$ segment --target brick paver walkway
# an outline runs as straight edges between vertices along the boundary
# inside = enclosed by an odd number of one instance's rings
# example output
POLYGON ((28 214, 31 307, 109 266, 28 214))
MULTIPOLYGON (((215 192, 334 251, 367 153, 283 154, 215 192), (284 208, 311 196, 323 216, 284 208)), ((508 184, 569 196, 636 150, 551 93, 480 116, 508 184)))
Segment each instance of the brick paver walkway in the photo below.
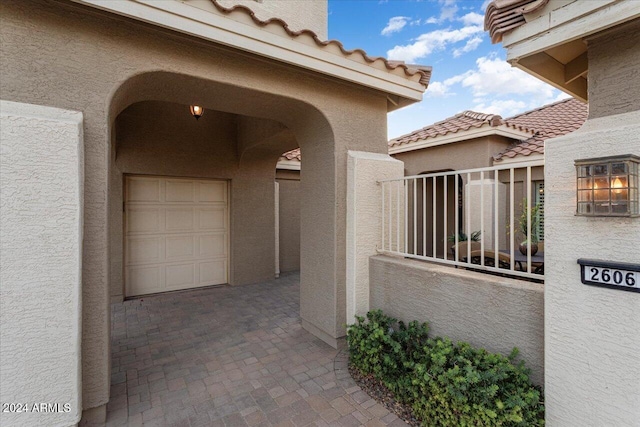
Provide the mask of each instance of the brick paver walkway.
POLYGON ((373 400, 354 383, 346 370, 346 353, 337 351, 301 328, 299 313, 299 275, 290 273, 277 280, 262 284, 234 287, 229 286, 152 296, 112 305, 112 386, 107 418, 107 426, 306 426, 403 426, 407 425, 373 400))

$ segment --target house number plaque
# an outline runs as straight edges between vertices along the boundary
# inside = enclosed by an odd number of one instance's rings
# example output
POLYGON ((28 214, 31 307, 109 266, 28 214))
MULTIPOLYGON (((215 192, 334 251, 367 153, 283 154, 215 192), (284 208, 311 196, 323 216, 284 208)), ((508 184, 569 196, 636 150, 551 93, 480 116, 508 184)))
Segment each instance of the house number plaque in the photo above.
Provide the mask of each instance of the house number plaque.
POLYGON ((640 292, 640 264, 625 263, 608 261, 585 259, 578 259, 578 263, 581 267, 581 280, 583 284, 598 286, 621 290, 636 292, 640 292))

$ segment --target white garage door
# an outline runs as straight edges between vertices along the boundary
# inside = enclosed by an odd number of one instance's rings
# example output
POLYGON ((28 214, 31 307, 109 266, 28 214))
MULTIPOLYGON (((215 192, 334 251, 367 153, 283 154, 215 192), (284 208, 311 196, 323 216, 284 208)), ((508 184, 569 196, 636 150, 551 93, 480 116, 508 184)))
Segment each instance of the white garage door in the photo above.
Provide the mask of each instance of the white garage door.
POLYGON ((125 287, 127 296, 132 296, 228 283, 228 195, 226 181, 137 176, 127 176, 125 186, 125 287))

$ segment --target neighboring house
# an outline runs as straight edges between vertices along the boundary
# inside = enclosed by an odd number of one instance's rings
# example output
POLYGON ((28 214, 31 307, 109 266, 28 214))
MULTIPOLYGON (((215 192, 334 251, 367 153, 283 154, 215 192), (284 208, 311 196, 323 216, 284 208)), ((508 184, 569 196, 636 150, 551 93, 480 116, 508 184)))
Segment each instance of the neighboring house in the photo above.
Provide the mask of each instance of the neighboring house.
MULTIPOLYGON (((458 171, 507 164, 544 160, 544 141, 550 138, 561 136, 579 129, 587 119, 588 107, 586 102, 570 98, 504 119, 498 115, 467 111, 458 114, 389 141, 389 153, 397 159, 403 161, 406 176, 446 171, 458 171)), ((532 205, 539 205, 539 229, 535 230, 540 239, 544 239, 544 167, 533 167, 532 172, 532 205)), ((439 177, 436 183, 436 206, 438 211, 435 229, 437 256, 442 258, 444 237, 443 229, 444 179, 439 177)), ((279 175, 291 177, 299 176, 294 171, 300 169, 300 149, 283 154, 277 166, 279 175)), ((465 208, 477 211, 479 199, 477 194, 468 194, 471 200, 465 203, 465 177, 461 175, 458 198, 461 202, 459 206, 459 217, 463 219, 465 208)), ((454 234, 455 201, 454 178, 448 177, 448 205, 447 236, 454 234)), ((281 240, 291 242, 289 235, 296 226, 295 215, 281 210, 281 240)), ((514 200, 519 209, 526 194, 526 186, 521 173, 515 176, 514 200)), ((432 256, 433 221, 430 216, 427 221, 427 255, 432 256)), ((432 211, 432 183, 427 182, 427 213, 432 211)), ((511 200, 505 196, 501 209, 501 224, 508 223, 504 216, 511 200)), ((281 248, 281 261, 289 256, 291 244, 281 248)), ((501 174, 501 185, 508 186, 508 176, 501 174)), ((501 232, 501 247, 505 247, 506 234, 501 232)), ((418 236, 422 235, 423 230, 419 224, 418 236)), ((503 188, 504 194, 510 194, 507 188, 503 188)), ((488 219, 494 212, 489 208, 488 219)), ((284 201, 288 196, 280 193, 284 201)), ((423 209, 419 202, 419 215, 423 209)), ((422 247, 422 238, 417 246, 422 247)), ((523 240, 522 236, 518 234, 518 240, 523 240)), ((491 229, 492 225, 487 225, 487 229, 491 229)), ((488 191, 487 197, 492 198, 488 191)))
MULTIPOLYGON (((585 102, 570 98, 504 119, 498 115, 466 111, 389 141, 389 154, 404 162, 406 176, 448 171, 461 171, 505 164, 516 165, 527 162, 544 160, 544 140, 570 133, 580 128, 587 118, 588 108, 585 102)), ((435 235, 431 217, 427 221, 427 248, 432 248, 431 236, 437 236, 436 256, 443 257, 444 238, 455 233, 455 184, 453 176, 448 176, 447 191, 447 232, 443 233, 444 177, 436 180, 436 209, 437 213, 435 235)), ((485 230, 487 244, 491 246, 494 233, 493 225, 493 176, 485 176, 486 222, 482 228, 478 218, 472 218, 472 230, 465 230, 462 223, 459 230, 468 234, 479 229, 485 230)), ((532 187, 530 196, 531 205, 539 205, 539 228, 534 232, 544 240, 544 166, 531 168, 532 187)), ((506 248, 507 237, 505 224, 509 223, 508 215, 510 203, 509 177, 507 172, 500 172, 499 181, 500 200, 499 217, 501 226, 499 230, 500 248, 506 248)), ((476 213, 480 207, 479 188, 467 191, 466 173, 458 177, 459 218, 464 218, 466 208, 476 213)), ((527 197, 525 175, 519 170, 514 179, 514 202, 518 210, 522 210, 522 200, 527 197)), ((432 212, 432 183, 427 181, 427 212, 432 212)), ((470 175, 472 188, 479 183, 479 175, 470 175)), ((518 233, 516 239, 521 242, 525 238, 518 233)), ((421 225, 417 235, 422 236, 421 225)), ((427 255, 432 256, 432 251, 427 250, 427 255)), ((421 238, 418 247, 422 245, 421 238)))
POLYGON ((362 50, 346 50, 338 41, 327 41, 327 1, 306 2, 206 0, 166 1, 7 1, 0 4, 2 156, 1 397, 1 402, 55 402, 71 404, 67 413, 0 413, 0 424, 16 426, 75 425, 84 413, 85 421, 103 421, 110 391, 110 374, 118 374, 118 364, 111 364, 110 301, 153 293, 226 283, 237 285, 271 280, 276 273, 274 166, 282 153, 301 146, 308 161, 299 189, 301 290, 300 313, 303 327, 335 347, 345 333, 348 269, 365 267, 370 244, 359 257, 347 257, 359 247, 346 245, 356 234, 347 227, 347 193, 361 190, 346 185, 348 172, 379 161, 371 176, 379 179, 399 174, 398 164, 387 157, 386 113, 421 100, 430 78, 430 67, 411 66, 368 56, 362 50), (196 121, 189 111, 202 106, 205 113, 196 121))
MULTIPOLYGON (((579 211, 576 161, 588 159, 594 164, 605 163, 614 156, 640 155, 640 6, 636 0, 610 1, 496 0, 487 5, 484 24, 494 43, 501 42, 511 64, 589 104, 589 117, 581 128, 569 134, 545 141, 546 219, 545 255, 551 258, 545 265, 544 306, 545 310, 545 388, 546 426, 633 426, 640 420, 640 365, 636 362, 640 349, 640 292, 626 292, 632 283, 611 289, 585 285, 578 260, 600 260, 618 263, 619 270, 640 270, 640 222, 637 191, 631 183, 635 180, 632 168, 626 191, 614 189, 615 179, 604 185, 609 177, 598 178, 605 197, 604 207, 614 209, 613 193, 629 194, 627 203, 634 208, 623 217, 586 215, 579 211)), ((581 181, 595 189, 598 183, 587 178, 581 181)), ((600 171, 614 170, 613 166, 603 166, 600 171)))

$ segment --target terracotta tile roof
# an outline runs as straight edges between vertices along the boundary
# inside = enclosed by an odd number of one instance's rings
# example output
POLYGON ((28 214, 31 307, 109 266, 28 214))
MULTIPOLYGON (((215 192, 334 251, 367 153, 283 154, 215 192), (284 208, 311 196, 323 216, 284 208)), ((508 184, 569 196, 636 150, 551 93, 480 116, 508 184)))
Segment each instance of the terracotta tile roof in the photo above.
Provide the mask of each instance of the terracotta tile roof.
POLYGON ((533 12, 541 8, 547 4, 550 0, 494 0, 486 7, 484 25, 485 31, 489 31, 491 37, 492 43, 497 43, 502 41, 503 34, 516 28, 526 23, 525 14, 533 12))
MULTIPOLYGON (((389 146, 392 147, 418 141, 485 126, 492 127, 504 126, 532 133, 530 138, 516 142, 504 151, 494 156, 494 160, 499 161, 504 158, 512 158, 518 156, 527 156, 533 153, 544 154, 544 140, 559 136, 575 131, 587 120, 588 110, 587 104, 573 98, 569 98, 505 119, 498 115, 466 111, 393 140, 389 141, 389 146)), ((283 154, 280 160, 301 161, 300 149, 299 148, 283 154)))
POLYGON ((301 155, 300 148, 296 148, 296 149, 290 151, 283 154, 282 155, 279 160, 281 161, 285 160, 292 161, 301 161, 301 155))
POLYGON ((505 119, 505 122, 511 125, 520 126, 535 130, 535 134, 529 139, 517 142, 502 152, 493 157, 496 162, 506 158, 513 158, 517 156, 528 156, 535 153, 544 154, 544 144, 545 140, 570 133, 581 127, 588 117, 588 105, 574 98, 570 98, 565 100, 544 106, 528 112, 505 119))
POLYGON ((389 146, 393 147, 418 141, 467 130, 474 128, 479 128, 485 126, 495 127, 504 124, 503 120, 500 115, 485 114, 467 110, 454 116, 399 137, 389 141, 389 146))
POLYGON ((402 72, 407 79, 416 80, 426 88, 428 85, 431 77, 432 67, 428 66, 406 64, 400 61, 391 61, 381 57, 374 57, 368 56, 364 50, 358 49, 349 50, 345 49, 342 43, 336 40, 331 40, 325 41, 321 40, 315 32, 307 29, 296 31, 291 30, 289 26, 284 20, 277 18, 273 18, 266 20, 259 19, 251 9, 245 6, 239 5, 228 8, 221 5, 215 0, 210 0, 218 11, 239 22, 246 23, 248 17, 257 26, 262 27, 271 32, 296 39, 303 43, 310 39, 318 46, 332 53, 339 53, 345 57, 355 61, 365 63, 375 68, 384 69, 394 74, 402 72))

